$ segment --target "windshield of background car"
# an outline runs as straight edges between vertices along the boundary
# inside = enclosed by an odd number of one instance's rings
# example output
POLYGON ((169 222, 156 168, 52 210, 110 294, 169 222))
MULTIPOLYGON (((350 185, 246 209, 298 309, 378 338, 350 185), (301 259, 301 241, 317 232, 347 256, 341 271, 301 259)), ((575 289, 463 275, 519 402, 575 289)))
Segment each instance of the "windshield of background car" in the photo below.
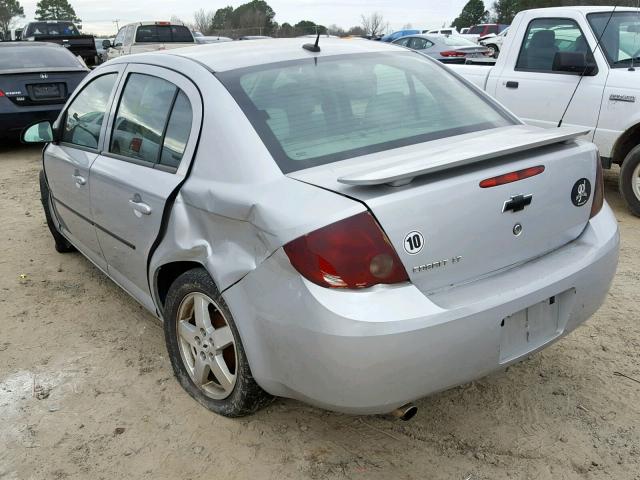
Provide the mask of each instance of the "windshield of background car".
POLYGON ((135 43, 193 43, 194 39, 188 27, 183 26, 169 25, 144 25, 137 28, 135 43))
POLYGON ((636 12, 631 11, 611 13, 607 12, 589 14, 588 19, 596 37, 602 36, 601 45, 611 66, 615 68, 627 68, 633 63, 637 64, 640 63, 640 10, 636 12))
POLYGON ((33 23, 28 26, 29 30, 28 35, 53 35, 72 36, 81 35, 73 23, 63 23, 59 22, 55 23, 37 22, 39 23, 33 23))
POLYGON ((5 70, 13 70, 39 68, 67 68, 75 70, 83 68, 74 55, 63 48, 57 47, 14 46, 0 48, 0 71, 5 70))
POLYGON ((407 52, 390 52, 322 57, 263 65, 216 74, 239 104, 284 173, 295 171, 344 159, 471 132, 481 131, 513 124, 511 118, 438 65, 420 55, 407 52))

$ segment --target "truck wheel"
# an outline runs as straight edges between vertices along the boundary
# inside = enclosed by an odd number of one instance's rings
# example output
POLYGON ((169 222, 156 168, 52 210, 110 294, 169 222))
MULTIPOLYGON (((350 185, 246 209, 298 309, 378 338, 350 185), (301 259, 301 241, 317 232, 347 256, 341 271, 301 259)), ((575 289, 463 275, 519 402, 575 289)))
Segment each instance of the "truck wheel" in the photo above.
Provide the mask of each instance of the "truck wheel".
POLYGON ((637 146, 629 153, 623 162, 621 168, 619 186, 621 194, 627 205, 633 214, 640 217, 640 146, 637 146))
POLYGON ((51 212, 51 197, 43 170, 41 170, 39 176, 41 199, 46 219, 47 225, 54 240, 55 248, 58 253, 68 253, 76 251, 75 247, 58 231, 53 219, 51 212))

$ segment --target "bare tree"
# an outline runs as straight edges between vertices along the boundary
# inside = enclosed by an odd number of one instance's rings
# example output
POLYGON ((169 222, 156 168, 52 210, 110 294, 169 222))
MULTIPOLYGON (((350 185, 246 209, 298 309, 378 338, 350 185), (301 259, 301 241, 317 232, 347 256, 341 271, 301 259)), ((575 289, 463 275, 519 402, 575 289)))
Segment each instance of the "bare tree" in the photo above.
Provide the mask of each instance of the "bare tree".
POLYGON ((413 29, 413 27, 412 23, 406 23, 402 28, 402 30, 409 30, 413 29))
POLYGON ((361 24, 363 29, 368 36, 375 37, 380 36, 388 27, 388 22, 385 22, 383 16, 379 12, 375 12, 367 16, 361 14, 361 24))
POLYGON ((194 26, 196 30, 206 35, 210 34, 213 27, 214 12, 206 12, 203 8, 194 13, 194 26))

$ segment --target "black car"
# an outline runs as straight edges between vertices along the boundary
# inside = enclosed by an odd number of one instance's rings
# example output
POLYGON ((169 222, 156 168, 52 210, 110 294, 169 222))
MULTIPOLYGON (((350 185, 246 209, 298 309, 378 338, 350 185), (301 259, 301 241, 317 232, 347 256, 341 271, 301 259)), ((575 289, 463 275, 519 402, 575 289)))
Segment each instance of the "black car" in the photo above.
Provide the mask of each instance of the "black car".
POLYGON ((24 128, 41 121, 54 121, 68 98, 89 71, 85 65, 66 49, 56 44, 35 42, 1 42, 0 47, 0 138, 17 138, 24 128))

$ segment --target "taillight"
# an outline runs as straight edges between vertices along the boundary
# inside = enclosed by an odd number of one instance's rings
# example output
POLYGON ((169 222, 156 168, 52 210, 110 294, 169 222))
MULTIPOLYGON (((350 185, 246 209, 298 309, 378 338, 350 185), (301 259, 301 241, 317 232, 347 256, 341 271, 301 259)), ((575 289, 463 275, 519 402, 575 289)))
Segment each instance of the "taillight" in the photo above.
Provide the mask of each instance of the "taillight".
POLYGON ((599 155, 598 155, 597 159, 595 188, 590 218, 592 218, 598 214, 601 210, 603 206, 604 202, 604 187, 603 172, 602 161, 599 155))
POLYGON ((466 55, 465 53, 457 51, 444 51, 439 53, 441 54, 439 55, 446 57, 465 57, 466 55))
POLYGON ((495 177, 483 180, 479 184, 481 188, 489 188, 511 183, 528 178, 541 174, 545 171, 545 166, 534 166, 536 167, 531 167, 521 170, 512 172, 495 177))
POLYGON ((408 276, 394 248, 371 214, 367 212, 359 214, 326 226, 294 240, 285 245, 284 249, 295 269, 308 280, 323 287, 352 289, 365 288, 378 284, 392 284, 408 281, 408 276))
POLYGON ((4 97, 5 95, 5 94, 1 89, 0 91, 0 97, 4 97))

